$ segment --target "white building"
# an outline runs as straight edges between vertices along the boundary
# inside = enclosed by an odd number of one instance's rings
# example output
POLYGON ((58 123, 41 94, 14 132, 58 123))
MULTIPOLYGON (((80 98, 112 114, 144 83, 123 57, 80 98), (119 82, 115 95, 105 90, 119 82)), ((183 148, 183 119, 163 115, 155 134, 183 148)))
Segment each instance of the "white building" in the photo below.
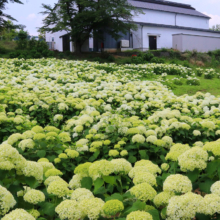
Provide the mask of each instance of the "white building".
MULTIPOLYGON (((100 51, 102 46, 104 45, 104 50, 109 51, 114 51, 120 48, 120 44, 121 40, 128 40, 128 47, 123 48, 124 50, 129 48, 132 49, 139 49, 145 51, 151 49, 171 48, 180 50, 180 51, 197 49, 196 50, 204 52, 216 49, 220 49, 220 32, 213 31, 209 30, 209 21, 210 17, 198 11, 189 5, 162 0, 128 0, 129 3, 137 8, 141 9, 143 13, 133 17, 133 22, 138 25, 138 31, 131 31, 117 40, 113 39, 108 33, 103 32, 104 40, 102 41, 94 39, 89 39, 83 46, 82 51, 100 51)), ((64 31, 52 34, 46 33, 46 40, 49 42, 55 41, 55 49, 62 51, 69 50, 74 51, 73 45, 69 40, 69 35, 64 31)))

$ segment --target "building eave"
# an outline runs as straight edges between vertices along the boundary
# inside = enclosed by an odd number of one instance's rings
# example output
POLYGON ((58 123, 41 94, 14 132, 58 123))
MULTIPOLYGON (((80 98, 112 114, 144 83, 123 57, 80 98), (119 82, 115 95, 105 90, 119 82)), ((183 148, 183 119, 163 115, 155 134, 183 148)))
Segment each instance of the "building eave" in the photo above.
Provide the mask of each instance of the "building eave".
POLYGON ((220 31, 215 31, 208 29, 203 29, 197 28, 187 27, 179 26, 169 25, 159 24, 151 23, 139 22, 135 22, 133 23, 138 24, 143 26, 156 27, 171 28, 177 29, 190 30, 202 32, 206 32, 215 33, 220 35, 220 31))

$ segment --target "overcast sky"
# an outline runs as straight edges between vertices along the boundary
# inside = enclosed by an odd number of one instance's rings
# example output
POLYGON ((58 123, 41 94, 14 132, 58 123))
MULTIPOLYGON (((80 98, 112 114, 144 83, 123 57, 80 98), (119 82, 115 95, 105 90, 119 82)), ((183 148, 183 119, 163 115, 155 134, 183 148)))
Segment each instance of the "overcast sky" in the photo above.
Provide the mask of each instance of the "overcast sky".
MULTIPOLYGON (((4 12, 11 15, 18 20, 18 23, 26 26, 26 30, 28 31, 30 35, 38 35, 37 31, 37 27, 41 27, 42 25, 42 21, 43 15, 42 15, 38 13, 42 11, 42 6, 41 8, 42 3, 53 5, 59 0, 23 0, 24 4, 25 5, 22 5, 14 3, 15 4, 9 3, 7 6, 7 10, 4 12)), ((216 24, 220 24, 220 0, 170 0, 170 1, 188 4, 192 5, 197 10, 211 17, 210 23, 210 27, 211 27, 216 24)))

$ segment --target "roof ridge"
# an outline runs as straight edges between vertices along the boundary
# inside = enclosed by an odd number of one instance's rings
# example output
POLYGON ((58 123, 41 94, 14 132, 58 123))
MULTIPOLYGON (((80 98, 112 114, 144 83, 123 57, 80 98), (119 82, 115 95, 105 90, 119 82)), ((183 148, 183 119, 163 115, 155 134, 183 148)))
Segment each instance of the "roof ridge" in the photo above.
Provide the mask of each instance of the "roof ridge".
POLYGON ((177 7, 189 9, 193 10, 197 10, 191 6, 192 5, 180 3, 174 2, 163 0, 132 0, 134 1, 145 2, 157 4, 163 5, 167 5, 177 7))

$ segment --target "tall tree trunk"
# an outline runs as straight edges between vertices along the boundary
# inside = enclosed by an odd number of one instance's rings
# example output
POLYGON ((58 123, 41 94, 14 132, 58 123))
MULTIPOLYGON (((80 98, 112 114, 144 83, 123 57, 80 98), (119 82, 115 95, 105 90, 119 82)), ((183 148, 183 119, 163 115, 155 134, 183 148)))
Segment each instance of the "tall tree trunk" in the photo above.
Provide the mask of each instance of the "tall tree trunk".
POLYGON ((75 48, 75 53, 80 54, 81 52, 81 42, 78 40, 76 40, 75 42, 75 46, 74 50, 75 48))

